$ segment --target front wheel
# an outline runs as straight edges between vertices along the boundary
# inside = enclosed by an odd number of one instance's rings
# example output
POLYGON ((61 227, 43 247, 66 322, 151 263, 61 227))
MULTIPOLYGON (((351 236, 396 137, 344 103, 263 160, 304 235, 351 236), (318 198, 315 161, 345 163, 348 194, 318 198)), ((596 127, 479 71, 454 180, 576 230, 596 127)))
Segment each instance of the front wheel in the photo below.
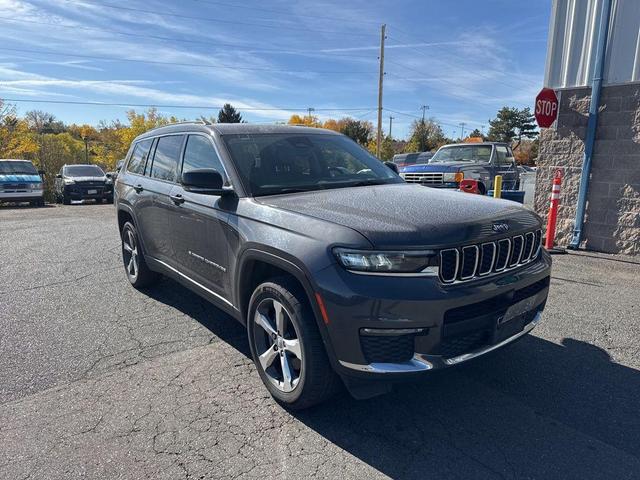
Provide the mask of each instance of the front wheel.
POLYGON ((123 227, 121 236, 122 246, 122 256, 126 274, 128 279, 134 288, 141 288, 152 285, 158 280, 159 274, 150 270, 147 265, 143 253, 141 249, 137 232, 135 228, 131 222, 126 222, 123 227))
POLYGON ((277 278, 259 285, 255 290, 250 300, 247 324, 250 347, 255 365, 263 382, 274 399, 288 408, 299 410, 321 403, 334 394, 339 385, 339 379, 331 367, 318 328, 304 292, 295 281, 288 278, 277 278))

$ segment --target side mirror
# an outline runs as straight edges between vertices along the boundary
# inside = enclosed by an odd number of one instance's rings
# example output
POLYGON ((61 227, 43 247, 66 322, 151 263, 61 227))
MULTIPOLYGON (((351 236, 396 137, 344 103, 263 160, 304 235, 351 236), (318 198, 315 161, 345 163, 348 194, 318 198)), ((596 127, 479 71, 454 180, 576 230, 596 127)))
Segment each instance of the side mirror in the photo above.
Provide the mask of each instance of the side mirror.
POLYGON ((60 174, 56 174, 55 178, 61 179, 62 177, 62 175, 60 174))
POLYGON ((46 174, 47 173, 43 170, 38 170, 38 174, 41 176, 45 176, 46 174))
POLYGON ((399 170, 397 165, 394 163, 389 161, 385 161, 384 164, 393 171, 397 174, 399 174, 399 170))
POLYGON ((107 173, 105 174, 106 178, 111 179, 113 178, 113 175, 111 173, 107 173))
POLYGON ((224 181, 221 174, 215 169, 195 169, 182 174, 181 182, 185 190, 197 193, 212 195, 223 195, 231 191, 231 190, 223 188, 224 181))

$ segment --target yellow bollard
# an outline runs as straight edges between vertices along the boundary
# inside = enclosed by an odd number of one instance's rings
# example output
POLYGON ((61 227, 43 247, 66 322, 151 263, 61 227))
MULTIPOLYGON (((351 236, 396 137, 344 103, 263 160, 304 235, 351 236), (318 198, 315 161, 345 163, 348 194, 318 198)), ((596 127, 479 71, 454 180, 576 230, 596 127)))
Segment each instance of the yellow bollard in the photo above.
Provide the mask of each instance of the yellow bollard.
POLYGON ((494 182, 494 186, 493 197, 496 198, 501 198, 502 179, 502 175, 496 175, 495 178, 494 182))

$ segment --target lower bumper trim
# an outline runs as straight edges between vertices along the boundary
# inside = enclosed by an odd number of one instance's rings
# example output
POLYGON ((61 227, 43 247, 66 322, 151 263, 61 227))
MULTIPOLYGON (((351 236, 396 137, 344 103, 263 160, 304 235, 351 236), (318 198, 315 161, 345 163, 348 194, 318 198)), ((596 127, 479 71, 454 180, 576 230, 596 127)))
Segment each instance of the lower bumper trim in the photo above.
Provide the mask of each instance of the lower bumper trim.
POLYGON ((465 362, 500 348, 512 342, 525 335, 535 328, 541 321, 542 313, 538 312, 532 321, 525 326, 522 331, 496 344, 492 345, 467 353, 447 359, 437 356, 416 353, 412 359, 406 362, 398 363, 384 363, 356 364, 340 360, 339 363, 344 367, 362 372, 384 374, 407 373, 415 373, 454 365, 465 362))

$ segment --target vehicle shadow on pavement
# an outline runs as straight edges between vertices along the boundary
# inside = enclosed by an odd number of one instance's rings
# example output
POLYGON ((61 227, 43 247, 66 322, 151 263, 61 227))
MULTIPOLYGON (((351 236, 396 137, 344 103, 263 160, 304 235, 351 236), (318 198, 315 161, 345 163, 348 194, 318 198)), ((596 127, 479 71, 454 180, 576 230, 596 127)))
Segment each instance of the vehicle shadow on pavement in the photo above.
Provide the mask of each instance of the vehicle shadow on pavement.
MULTIPOLYGON (((567 337, 561 345, 530 335, 508 347, 456 368, 429 374, 422 380, 398 384, 391 394, 358 402, 345 393, 327 403, 309 410, 290 414, 333 444, 386 475, 400 479, 456 478, 636 478, 640 468, 640 371, 614 363, 605 350, 567 337)), ((151 297, 188 315, 239 352, 250 358, 245 330, 237 321, 173 281, 167 280, 147 292, 151 297)))
POLYGON ((310 411, 296 414, 297 418, 331 441, 391 478, 487 478, 637 478, 640 466, 640 371, 613 363, 604 350, 581 341, 564 339, 561 346, 531 335, 509 347, 456 369, 440 372, 422 381, 398 386, 392 394, 360 402, 346 398, 310 411))

